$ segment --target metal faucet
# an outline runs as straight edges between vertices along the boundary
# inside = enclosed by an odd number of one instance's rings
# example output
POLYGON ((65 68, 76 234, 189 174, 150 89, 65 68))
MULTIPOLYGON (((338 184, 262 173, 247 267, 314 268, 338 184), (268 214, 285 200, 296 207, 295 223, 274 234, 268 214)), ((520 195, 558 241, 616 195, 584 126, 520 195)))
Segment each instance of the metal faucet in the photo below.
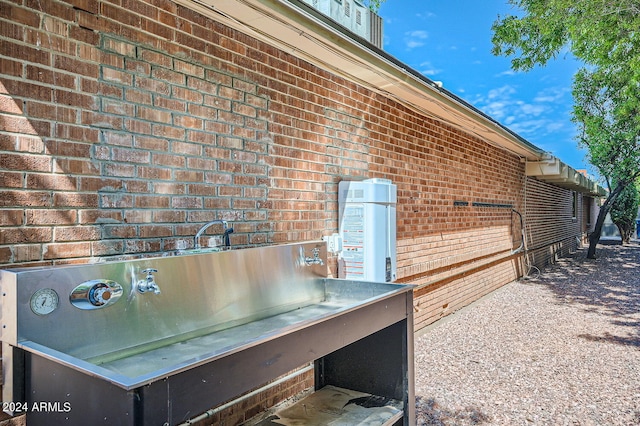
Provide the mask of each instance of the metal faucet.
POLYGON ((320 251, 318 248, 314 248, 313 247, 312 252, 313 257, 306 256, 304 260, 305 260, 306 265, 310 266, 313 265, 324 265, 324 264, 321 257, 320 259, 320 251))
POLYGON ((137 284, 137 288, 138 292, 143 293, 147 292, 152 291, 156 294, 160 294, 161 292, 159 287, 155 281, 153 274, 159 270, 153 268, 149 268, 142 271, 142 272, 147 274, 145 279, 138 280, 137 284))
POLYGON ((214 220, 207 223, 200 228, 196 234, 194 238, 194 248, 198 249, 202 248, 200 244, 199 240, 202 234, 211 226, 218 223, 223 225, 224 234, 228 245, 228 234, 234 231, 228 227, 228 223, 224 220, 214 220))

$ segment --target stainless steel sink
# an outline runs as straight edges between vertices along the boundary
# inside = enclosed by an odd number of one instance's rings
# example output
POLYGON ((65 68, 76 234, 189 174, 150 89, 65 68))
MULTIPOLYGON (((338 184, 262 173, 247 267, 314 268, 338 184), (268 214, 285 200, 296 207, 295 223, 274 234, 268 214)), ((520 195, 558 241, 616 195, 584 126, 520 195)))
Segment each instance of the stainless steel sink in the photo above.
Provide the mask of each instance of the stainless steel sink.
POLYGON ((389 284, 323 279, 321 284, 325 290, 325 297, 319 302, 296 308, 290 311, 226 328, 199 336, 179 335, 157 348, 132 350, 124 350, 82 360, 72 359, 64 359, 64 356, 41 346, 37 347, 30 342, 21 342, 19 346, 32 351, 39 351, 58 358, 69 364, 70 368, 78 368, 126 389, 132 389, 185 370, 217 359, 260 343, 300 329, 307 328, 345 312, 406 290, 406 286, 389 284))
MULTIPOLYGON (((63 400, 74 394, 78 404, 91 405, 97 402, 77 390, 108 387, 98 399, 103 404, 108 398, 112 412, 130 412, 135 419, 132 424, 154 424, 149 419, 170 419, 169 424, 189 413, 193 415, 261 383, 400 321, 408 327, 407 316, 411 315, 411 287, 403 285, 339 280, 326 278, 326 246, 314 242, 243 250, 189 254, 179 256, 100 264, 1 271, 3 365, 8 382, 3 389, 3 400, 10 401, 33 398, 63 400), (199 389, 212 397, 205 403, 181 399, 175 389, 199 389), (158 287, 158 292, 141 292, 140 287, 151 282, 158 287), (65 390, 60 381, 76 384, 65 390), (77 297, 88 298, 78 303, 77 297)), ((38 424, 38 415, 30 413, 29 423, 38 424)))

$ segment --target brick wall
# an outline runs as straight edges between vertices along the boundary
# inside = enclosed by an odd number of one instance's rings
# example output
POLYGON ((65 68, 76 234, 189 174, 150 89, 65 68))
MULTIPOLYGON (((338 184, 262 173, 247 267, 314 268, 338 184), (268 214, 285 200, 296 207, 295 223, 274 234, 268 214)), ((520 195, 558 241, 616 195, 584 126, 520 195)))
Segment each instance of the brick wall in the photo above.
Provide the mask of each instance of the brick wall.
POLYGON ((576 194, 577 198, 574 211, 573 202, 574 192, 567 190, 533 179, 527 179, 526 216, 526 221, 525 225, 528 251, 527 259, 528 263, 541 268, 576 250, 578 240, 582 236, 583 204, 581 194, 576 194))
MULTIPOLYGON (((557 253, 568 250, 581 228, 565 209, 571 208, 571 192, 525 177, 521 159, 455 127, 326 71, 170 1, 13 1, 0 0, 0 259, 0 267, 86 262, 94 257, 133 257, 193 246, 193 234, 206 220, 221 219, 233 221, 232 245, 247 246, 317 239, 338 230, 337 184, 343 179, 387 177, 398 185, 398 280, 416 284, 416 330, 523 275, 522 256, 511 252, 520 245, 519 220, 510 207, 525 214, 531 263, 543 265, 557 253)), ((336 273, 336 259, 331 259, 330 274, 336 273)))
POLYGON ((282 377, 278 378, 265 386, 246 393, 235 400, 214 408, 192 419, 189 424, 195 426, 226 425, 232 425, 241 424, 288 398, 296 399, 304 392, 310 392, 314 384, 314 374, 312 366, 304 366, 282 377))

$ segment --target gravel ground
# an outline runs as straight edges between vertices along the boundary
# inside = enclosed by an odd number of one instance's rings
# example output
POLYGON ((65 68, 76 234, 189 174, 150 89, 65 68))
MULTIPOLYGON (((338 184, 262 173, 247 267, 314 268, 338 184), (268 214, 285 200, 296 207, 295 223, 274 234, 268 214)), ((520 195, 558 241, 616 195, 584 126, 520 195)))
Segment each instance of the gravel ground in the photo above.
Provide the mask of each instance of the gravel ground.
POLYGON ((597 260, 585 260, 586 248, 550 267, 537 278, 512 283, 428 328, 415 342, 417 425, 640 425, 640 245, 635 241, 631 246, 599 245, 597 260))

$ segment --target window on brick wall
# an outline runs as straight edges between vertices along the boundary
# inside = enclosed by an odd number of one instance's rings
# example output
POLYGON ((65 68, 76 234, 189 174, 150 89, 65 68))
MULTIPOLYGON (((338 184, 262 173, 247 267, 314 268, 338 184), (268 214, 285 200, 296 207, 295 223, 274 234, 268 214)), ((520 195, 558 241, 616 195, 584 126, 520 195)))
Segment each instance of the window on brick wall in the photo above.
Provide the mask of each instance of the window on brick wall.
POLYGON ((574 219, 574 221, 577 217, 578 197, 578 193, 575 191, 573 191, 572 196, 572 219, 574 219))

